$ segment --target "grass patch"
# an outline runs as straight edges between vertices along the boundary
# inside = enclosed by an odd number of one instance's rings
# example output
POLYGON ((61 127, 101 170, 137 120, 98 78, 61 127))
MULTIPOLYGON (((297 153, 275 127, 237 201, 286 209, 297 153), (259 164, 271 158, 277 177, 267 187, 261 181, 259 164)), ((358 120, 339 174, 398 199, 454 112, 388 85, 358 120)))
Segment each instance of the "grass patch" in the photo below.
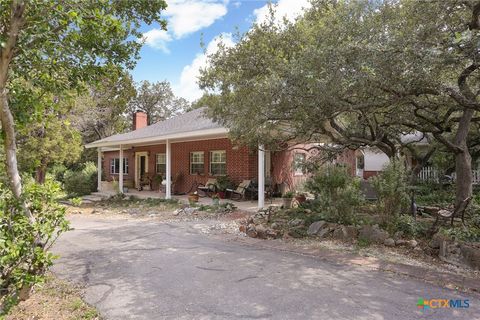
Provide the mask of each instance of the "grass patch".
POLYGON ((5 320, 35 319, 36 320, 49 320, 53 319, 60 320, 98 320, 102 319, 95 308, 85 303, 82 298, 82 289, 69 283, 49 275, 44 283, 35 286, 33 291, 29 299, 14 307, 5 320))

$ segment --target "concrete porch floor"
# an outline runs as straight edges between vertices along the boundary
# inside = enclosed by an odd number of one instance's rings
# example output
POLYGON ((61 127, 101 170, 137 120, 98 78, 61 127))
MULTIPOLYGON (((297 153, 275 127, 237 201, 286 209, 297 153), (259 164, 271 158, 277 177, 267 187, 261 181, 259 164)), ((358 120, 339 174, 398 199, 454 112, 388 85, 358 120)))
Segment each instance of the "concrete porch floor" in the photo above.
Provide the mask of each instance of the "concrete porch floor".
MULTIPOLYGON (((235 204, 238 208, 238 209, 250 212, 256 212, 258 209, 257 204, 257 200, 246 200, 240 201, 228 199, 220 199, 220 203, 231 202, 235 204)), ((154 191, 139 191, 135 189, 129 189, 129 191, 124 195, 129 196, 134 196, 140 199, 155 198, 164 198, 165 196, 164 192, 154 191)), ((112 192, 96 192, 89 196, 84 197, 84 199, 89 200, 95 201, 94 198, 98 200, 102 198, 113 196, 116 193, 112 192)), ((265 199, 265 207, 274 206, 280 207, 282 204, 282 198, 274 198, 272 199, 265 199)), ((188 204, 188 195, 173 195, 172 197, 179 200, 181 203, 188 204)), ((205 205, 212 205, 212 199, 208 197, 200 197, 198 203, 205 205)))

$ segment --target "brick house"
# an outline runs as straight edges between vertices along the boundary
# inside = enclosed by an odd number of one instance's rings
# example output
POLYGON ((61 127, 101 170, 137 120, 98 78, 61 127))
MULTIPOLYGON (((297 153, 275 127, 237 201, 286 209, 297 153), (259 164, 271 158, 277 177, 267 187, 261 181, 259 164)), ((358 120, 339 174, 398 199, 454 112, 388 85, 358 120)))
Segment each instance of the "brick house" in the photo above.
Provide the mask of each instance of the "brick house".
POLYGON ((124 187, 137 188, 141 182, 142 177, 149 176, 153 182, 153 188, 158 190, 160 181, 164 179, 166 199, 173 195, 191 192, 198 183, 204 183, 210 178, 226 175, 236 184, 248 179, 258 182, 259 195, 258 206, 264 207, 263 190, 266 181, 275 186, 278 192, 284 192, 295 187, 305 179, 304 173, 293 166, 295 162, 305 161, 308 152, 302 150, 268 151, 261 146, 257 149, 234 145, 228 137, 228 129, 203 116, 203 109, 197 109, 175 117, 147 126, 147 118, 143 112, 138 112, 134 115, 132 132, 115 135, 87 144, 86 148, 98 148, 98 174, 99 178, 98 189, 100 191, 116 180, 120 191, 124 187), (154 177, 161 176, 160 180, 154 177))

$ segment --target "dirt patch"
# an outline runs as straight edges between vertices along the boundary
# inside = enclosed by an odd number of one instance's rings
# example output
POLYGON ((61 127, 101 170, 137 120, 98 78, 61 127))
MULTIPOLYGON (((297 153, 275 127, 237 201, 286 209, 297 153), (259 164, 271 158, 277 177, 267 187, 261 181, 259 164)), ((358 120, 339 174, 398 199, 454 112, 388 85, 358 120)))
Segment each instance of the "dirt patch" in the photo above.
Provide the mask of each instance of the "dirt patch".
POLYGON ((6 318, 6 320, 75 320, 79 319, 86 320, 93 320, 102 319, 94 307, 90 306, 83 301, 83 292, 81 287, 59 279, 54 277, 53 275, 49 275, 45 283, 37 285, 34 289, 29 299, 16 306, 6 318))
POLYGON ((102 201, 90 203, 86 203, 79 206, 66 205, 68 215, 84 215, 99 218, 103 217, 107 218, 134 219, 139 219, 152 220, 162 222, 202 221, 203 220, 223 220, 234 221, 244 219, 250 215, 250 213, 236 209, 231 210, 222 206, 217 207, 213 206, 201 205, 191 208, 187 205, 171 202, 158 201, 158 199, 153 199, 149 200, 128 200, 102 201))

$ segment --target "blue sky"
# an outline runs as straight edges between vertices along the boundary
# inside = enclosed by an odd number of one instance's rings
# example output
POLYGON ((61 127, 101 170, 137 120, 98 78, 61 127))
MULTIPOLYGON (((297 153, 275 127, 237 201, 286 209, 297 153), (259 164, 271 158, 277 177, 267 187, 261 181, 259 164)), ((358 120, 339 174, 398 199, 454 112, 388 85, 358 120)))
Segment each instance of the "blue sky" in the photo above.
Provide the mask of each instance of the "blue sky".
MULTIPOLYGON (((183 97, 192 102, 202 95, 196 83, 199 68, 205 66, 207 59, 200 45, 202 40, 205 44, 208 52, 214 52, 220 35, 222 35, 225 43, 229 45, 234 45, 232 34, 238 29, 242 32, 248 31, 254 22, 259 22, 266 18, 268 11, 268 1, 260 0, 167 0, 168 8, 164 15, 168 23, 167 31, 160 30, 158 25, 143 26, 142 31, 144 35, 145 44, 141 52, 141 57, 132 73, 134 80, 138 82, 143 80, 156 81, 166 80, 170 82, 176 95, 183 97)), ((308 0, 279 0, 274 2, 277 6, 278 18, 285 16, 292 19, 301 14, 303 8, 308 6, 308 0)))

